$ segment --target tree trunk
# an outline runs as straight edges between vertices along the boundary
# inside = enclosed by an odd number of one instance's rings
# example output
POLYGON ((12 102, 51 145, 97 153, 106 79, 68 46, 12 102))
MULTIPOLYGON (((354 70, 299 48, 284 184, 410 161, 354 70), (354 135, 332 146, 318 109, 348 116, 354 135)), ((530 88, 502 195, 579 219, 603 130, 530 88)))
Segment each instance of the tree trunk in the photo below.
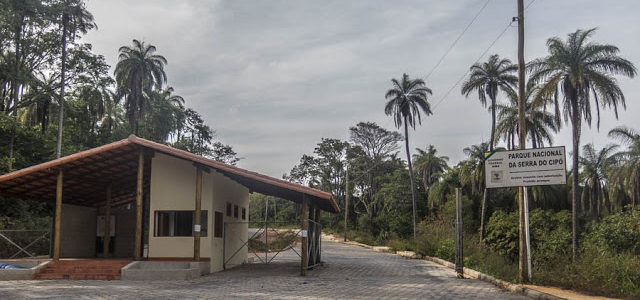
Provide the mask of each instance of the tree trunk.
POLYGON ((492 151, 494 150, 495 133, 496 115, 495 107, 496 103, 495 96, 492 96, 491 99, 492 104, 491 111, 492 118, 491 131, 489 150, 492 151))
POLYGON ((19 90, 19 81, 20 59, 21 36, 24 19, 22 15, 19 22, 16 26, 14 34, 15 53, 14 72, 14 77, 12 83, 12 91, 11 100, 7 104, 7 112, 10 113, 13 109, 13 114, 17 116, 17 109, 19 90), (10 105, 12 105, 11 111, 10 109, 10 105))
POLYGON ((405 115, 404 117, 405 141, 405 145, 408 163, 409 172, 410 176, 411 184, 412 199, 413 217, 413 234, 414 242, 416 239, 416 199, 415 194, 414 177, 411 160, 409 148, 408 129, 407 119, 405 115))
POLYGON ((435 206, 433 202, 434 201, 429 202, 429 185, 427 181, 427 176, 426 172, 427 171, 423 172, 422 179, 423 185, 425 189, 426 198, 427 202, 430 206, 430 210, 432 213, 435 212, 435 206))
POLYGON ((577 210, 578 196, 577 192, 578 188, 579 156, 580 132, 580 113, 578 107, 576 91, 572 91, 571 100, 572 111, 571 113, 573 142, 572 171, 572 194, 571 198, 572 210, 572 257, 575 262, 578 250, 578 227, 577 223, 578 221, 577 216, 578 212, 577 210))
POLYGON ((14 149, 16 133, 15 128, 13 128, 12 133, 10 140, 9 147, 9 151, 8 156, 9 154, 8 165, 8 171, 11 172, 13 171, 13 163, 14 149))
MULTIPOLYGON (((485 234, 486 222, 486 215, 487 207, 489 199, 489 191, 485 186, 481 207, 481 218, 480 235, 480 239, 482 243, 485 234)), ((490 95, 492 104, 491 109, 492 118, 491 133, 491 138, 489 146, 491 153, 494 149, 495 130, 496 116, 495 108, 496 104, 495 96, 490 95)), ((486 178, 483 179, 486 181, 486 178)))
POLYGON ((67 34, 67 29, 68 15, 65 13, 63 13, 62 18, 63 29, 62 36, 62 42, 61 65, 61 84, 59 104, 58 128, 58 132, 56 154, 56 158, 60 158, 61 156, 62 133, 63 129, 64 107, 65 87, 66 64, 67 40, 66 38, 67 34))

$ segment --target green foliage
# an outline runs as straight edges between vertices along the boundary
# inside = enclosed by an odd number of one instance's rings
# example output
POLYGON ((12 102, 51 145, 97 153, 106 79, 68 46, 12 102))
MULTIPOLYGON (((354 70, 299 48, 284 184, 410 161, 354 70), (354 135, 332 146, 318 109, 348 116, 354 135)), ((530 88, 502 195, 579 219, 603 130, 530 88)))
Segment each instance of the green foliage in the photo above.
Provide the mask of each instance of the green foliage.
POLYGON ((588 251, 594 249, 613 255, 627 253, 634 255, 640 255, 640 214, 636 211, 627 211, 605 217, 601 222, 596 222, 592 223, 584 239, 584 248, 588 251))
POLYGON ((453 239, 445 239, 435 253, 435 256, 446 260, 449 261, 454 261, 455 259, 455 244, 453 239))
POLYGON ((537 269, 534 278, 534 283, 539 284, 550 285, 583 291, 593 294, 614 297, 624 297, 632 299, 636 299, 640 298, 640 256, 628 253, 620 254, 611 254, 599 251, 593 247, 583 252, 575 262, 571 262, 570 257, 566 257, 563 259, 558 259, 553 267, 541 269, 537 269))
POLYGON ((515 261, 518 255, 518 213, 516 212, 509 213, 502 211, 495 211, 487 223, 486 234, 484 241, 489 247, 490 249, 499 253, 509 258, 510 260, 515 261))

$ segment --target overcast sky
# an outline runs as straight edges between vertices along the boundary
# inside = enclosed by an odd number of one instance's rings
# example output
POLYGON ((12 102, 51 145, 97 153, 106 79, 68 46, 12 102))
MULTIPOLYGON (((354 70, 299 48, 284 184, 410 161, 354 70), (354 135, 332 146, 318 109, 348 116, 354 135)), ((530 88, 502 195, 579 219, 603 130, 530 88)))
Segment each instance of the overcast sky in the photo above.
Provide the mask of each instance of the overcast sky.
MULTIPOLYGON (((393 121, 383 113, 385 91, 390 88, 390 78, 400 78, 405 71, 412 77, 425 78, 453 42, 484 4, 486 0, 424 1, 277 1, 273 0, 231 1, 88 0, 88 8, 94 15, 98 27, 83 39, 93 44, 96 52, 104 55, 113 67, 117 61, 117 49, 135 38, 153 44, 168 60, 168 84, 217 131, 217 138, 233 147, 243 159, 238 166, 278 177, 290 170, 304 153, 311 153, 322 137, 347 139, 349 127, 360 121, 372 121, 393 130, 393 121)), ((461 95, 459 85, 444 99, 446 93, 500 33, 516 14, 516 0, 492 0, 442 63, 426 81, 434 93, 430 100, 435 112, 410 134, 411 149, 434 144, 441 154, 450 156, 454 163, 464 158, 462 148, 488 139, 490 132, 490 115, 473 96, 467 99, 461 95)), ((554 36, 562 36, 579 28, 600 27, 593 40, 618 45, 622 55, 640 67, 640 21, 637 17, 640 1, 535 0, 525 13, 526 42, 525 55, 527 60, 546 55, 545 39, 554 36)), ((583 128, 582 144, 593 142, 600 147, 612 142, 605 135, 613 127, 625 125, 640 129, 640 90, 638 78, 630 80, 621 78, 620 82, 627 99, 627 108, 616 121, 612 111, 604 110, 600 131, 583 128)), ((489 51, 517 61, 517 28, 515 22, 489 51)), ((570 128, 566 126, 555 138, 555 145, 571 146, 570 128)))

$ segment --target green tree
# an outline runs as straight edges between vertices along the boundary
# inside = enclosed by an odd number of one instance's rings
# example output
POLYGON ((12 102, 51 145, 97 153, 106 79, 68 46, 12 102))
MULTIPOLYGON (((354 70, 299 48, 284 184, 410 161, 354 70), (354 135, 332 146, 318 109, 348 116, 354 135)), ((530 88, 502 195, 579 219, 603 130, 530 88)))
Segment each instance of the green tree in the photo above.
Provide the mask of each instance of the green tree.
MULTIPOLYGON (((426 149, 426 151, 416 147, 417 154, 413 154, 414 163, 417 173, 421 176, 426 195, 429 195, 429 188, 442 177, 443 173, 448 169, 447 161, 450 159, 446 156, 438 156, 436 148, 432 145, 429 145, 426 149)), ((433 212, 435 208, 435 204, 431 201, 430 206, 431 211, 433 212)))
POLYGON ((611 179, 613 184, 618 184, 622 186, 626 186, 631 195, 631 206, 635 209, 640 207, 640 134, 637 130, 624 126, 620 126, 613 129, 609 132, 609 137, 615 138, 628 146, 626 150, 622 151, 618 154, 621 161, 621 166, 613 170, 611 179))
MULTIPOLYGON (((531 142, 532 148, 544 147, 545 142, 549 145, 553 145, 553 134, 558 132, 560 128, 560 124, 551 112, 546 111, 543 106, 533 106, 532 101, 539 88, 532 84, 528 84, 525 93, 525 127, 528 133, 527 137, 531 142)), ((509 102, 506 104, 497 104, 498 118, 498 123, 496 126, 496 134, 494 144, 497 144, 499 138, 505 140, 508 150, 517 149, 516 138, 518 135, 518 95, 513 89, 507 92, 509 102)))
POLYGON ((416 235, 416 197, 413 173, 409 148, 408 125, 415 129, 416 122, 421 125, 421 111, 427 116, 432 114, 431 108, 427 97, 432 94, 432 90, 428 88, 422 79, 412 79, 405 73, 400 81, 396 79, 392 79, 393 88, 386 92, 385 97, 388 100, 385 106, 385 114, 393 117, 396 127, 399 128, 404 124, 405 147, 411 182, 413 214, 413 235, 415 241, 416 235))
POLYGON ((125 108, 133 133, 138 134, 138 122, 144 118, 146 110, 151 100, 151 94, 154 89, 161 89, 168 79, 163 67, 167 64, 166 58, 160 55, 156 54, 156 47, 134 39, 132 47, 128 46, 122 46, 119 50, 119 60, 114 71, 118 87, 118 91, 125 99, 125 108))
POLYGON ((589 212, 590 215, 600 218, 602 211, 602 205, 606 208, 608 212, 611 212, 611 206, 606 184, 609 170, 617 166, 618 160, 618 156, 614 153, 618 147, 617 145, 609 145, 598 151, 594 148, 593 144, 588 144, 583 146, 583 153, 579 159, 581 167, 581 172, 579 178, 584 184, 584 188, 582 189, 581 206, 583 213, 589 212))
POLYGON ((569 34, 566 41, 556 37, 548 39, 547 44, 549 55, 545 57, 536 59, 529 63, 532 82, 541 84, 540 92, 534 101, 534 105, 545 103, 548 98, 554 99, 556 117, 560 119, 560 107, 562 107, 565 123, 571 123, 573 140, 572 153, 572 211, 573 232, 572 243, 574 261, 578 251, 578 230, 577 223, 578 183, 579 157, 580 136, 583 118, 590 127, 593 108, 595 108, 598 128, 600 121, 600 108, 613 108, 617 119, 619 106, 626 107, 624 94, 613 75, 621 75, 632 77, 636 75, 636 68, 631 62, 619 56, 619 50, 615 45, 595 43, 588 40, 597 29, 593 28, 588 30, 578 30, 569 34), (559 105, 559 97, 562 93, 562 106, 559 105))
MULTIPOLYGON (((488 61, 481 64, 477 63, 472 66, 471 65, 469 79, 462 84, 461 93, 467 97, 475 90, 478 94, 478 98, 483 106, 487 107, 487 96, 491 102, 490 109, 492 118, 489 151, 494 151, 496 120, 496 101, 499 91, 509 91, 518 83, 518 77, 513 74, 517 71, 517 66, 513 64, 509 59, 502 59, 496 54, 489 57, 488 61)), ((489 195, 489 191, 485 189, 482 202, 482 212, 486 211, 487 204, 489 195)), ((481 231, 480 229, 481 241, 484 236, 484 229, 485 217, 483 213, 481 224, 481 231)))
POLYGON ((86 33, 90 30, 95 27, 92 14, 86 10, 83 0, 63 0, 53 6, 58 10, 60 15, 61 37, 61 63, 59 104, 58 127, 58 135, 56 153, 57 158, 61 157, 62 138, 64 114, 65 83, 67 52, 67 43, 75 40, 77 33, 86 33))
POLYGON ((481 104, 487 107, 487 96, 491 102, 489 107, 491 112, 492 117, 490 145, 490 151, 493 151, 493 142, 495 141, 496 115, 496 101, 499 91, 506 92, 512 90, 517 84, 519 78, 513 74, 517 71, 517 66, 513 64, 509 59, 502 59, 496 54, 490 56, 487 62, 474 64, 470 69, 470 74, 469 79, 462 84, 461 93, 468 97, 472 92, 476 91, 481 104))

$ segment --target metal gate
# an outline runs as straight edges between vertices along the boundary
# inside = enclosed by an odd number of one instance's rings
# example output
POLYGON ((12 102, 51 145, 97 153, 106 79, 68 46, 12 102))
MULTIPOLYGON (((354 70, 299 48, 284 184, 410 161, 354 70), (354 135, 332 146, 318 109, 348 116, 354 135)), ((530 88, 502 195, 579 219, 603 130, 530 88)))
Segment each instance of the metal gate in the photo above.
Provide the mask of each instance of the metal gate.
POLYGON ((322 228, 321 224, 308 219, 306 231, 299 229, 299 225, 282 222, 228 222, 224 223, 223 242, 223 268, 225 269, 242 264, 264 264, 288 262, 301 263, 302 251, 301 243, 305 237, 307 241, 306 259, 305 264, 308 268, 312 268, 320 264, 321 258, 321 234, 322 228))
POLYGON ((300 261, 300 244, 302 233, 301 229, 295 229, 290 223, 280 222, 225 222, 223 238, 224 243, 223 250, 223 266, 225 269, 236 265, 250 263, 267 264, 275 262, 295 262, 300 261), (246 227, 246 236, 244 235, 242 227, 246 227))
POLYGON ((307 222, 307 237, 308 235, 307 244, 307 248, 306 263, 307 269, 311 269, 321 264, 321 242, 322 224, 309 219, 307 222))

